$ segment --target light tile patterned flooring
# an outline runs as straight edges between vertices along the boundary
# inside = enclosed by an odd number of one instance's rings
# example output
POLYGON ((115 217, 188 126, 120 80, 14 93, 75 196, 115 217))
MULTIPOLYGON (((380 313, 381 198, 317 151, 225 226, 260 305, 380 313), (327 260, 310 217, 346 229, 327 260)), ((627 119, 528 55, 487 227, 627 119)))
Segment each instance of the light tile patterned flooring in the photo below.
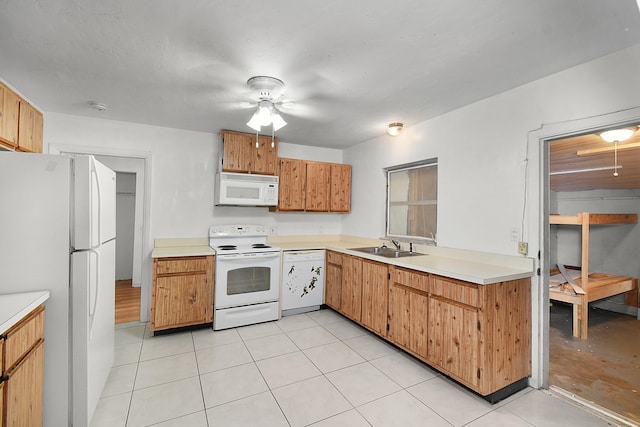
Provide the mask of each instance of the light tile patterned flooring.
POLYGON ((117 324, 115 363, 90 427, 178 426, 182 427, 285 426, 467 426, 471 427, 488 426, 606 426, 611 424, 543 391, 526 389, 495 405, 490 404, 330 309, 282 318, 278 321, 215 332, 207 329, 153 337, 146 323, 117 324))

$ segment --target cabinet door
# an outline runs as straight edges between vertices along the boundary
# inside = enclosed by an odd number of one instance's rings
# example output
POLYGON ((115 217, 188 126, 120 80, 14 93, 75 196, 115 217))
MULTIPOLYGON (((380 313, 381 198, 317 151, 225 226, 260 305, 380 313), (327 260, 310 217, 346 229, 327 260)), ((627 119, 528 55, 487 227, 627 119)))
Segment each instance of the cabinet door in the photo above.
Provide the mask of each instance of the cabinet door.
POLYGON ((263 136, 258 137, 258 148, 255 147, 255 136, 253 139, 254 143, 252 146, 251 173, 269 175, 276 175, 277 171, 277 145, 278 143, 277 138, 274 138, 272 147, 272 141, 271 137, 263 136))
POLYGON ((5 384, 4 379, 0 378, 0 427, 4 427, 5 426, 4 419, 4 396, 5 396, 4 392, 5 384))
POLYGON ((341 311, 341 301, 342 279, 342 255, 332 251, 327 251, 327 257, 325 291, 325 303, 332 308, 338 311, 341 311))
POLYGON ((428 308, 429 302, 428 295, 429 275, 425 273, 403 269, 391 266, 390 271, 391 278, 389 286, 389 313, 388 317, 389 327, 388 338, 393 342, 426 360, 427 356, 428 320, 428 308))
POLYGON ((362 259, 358 257, 343 255, 342 283, 341 302, 341 312, 348 317, 355 321, 360 322, 361 317, 362 295, 362 259))
POLYGON ((212 322, 213 306, 213 295, 209 277, 204 274, 194 274, 190 275, 181 275, 162 277, 157 277, 154 306, 154 329, 161 329, 171 327, 178 327, 196 324, 202 324, 212 322))
POLYGON ((0 84, 0 139, 7 145, 11 147, 17 147, 18 143, 18 132, 19 114, 20 98, 12 91, 4 85, 0 84))
POLYGON ((43 121, 43 117, 41 113, 25 101, 20 101, 19 114, 18 147, 20 151, 39 153, 42 152, 43 121))
POLYGON ((388 269, 386 264, 366 260, 362 260, 362 299, 361 320, 362 324, 382 336, 386 336, 387 330, 388 298, 388 269))
POLYGON ((330 167, 330 163, 316 162, 307 162, 306 171, 306 192, 305 211, 329 212, 330 167))
POLYGON ((305 204, 306 166, 304 160, 283 158, 278 158, 279 172, 279 182, 278 205, 277 210, 284 211, 303 211, 305 204))
POLYGON ((251 164, 255 143, 255 136, 248 134, 229 132, 221 132, 223 140, 223 171, 228 172, 247 173, 251 171, 251 164))
POLYGON ((44 340, 40 340, 39 342, 15 368, 8 373, 8 378, 5 383, 6 393, 6 426, 42 426, 44 362, 44 340))
POLYGON ((331 164, 330 169, 330 186, 330 212, 350 212, 351 179, 351 166, 342 164, 331 164))
POLYGON ((433 365, 444 370, 460 381, 474 388, 478 384, 480 377, 478 315, 477 308, 458 303, 454 301, 432 296, 429 300, 428 315, 429 319, 428 332, 429 336, 428 349, 428 362, 433 365))

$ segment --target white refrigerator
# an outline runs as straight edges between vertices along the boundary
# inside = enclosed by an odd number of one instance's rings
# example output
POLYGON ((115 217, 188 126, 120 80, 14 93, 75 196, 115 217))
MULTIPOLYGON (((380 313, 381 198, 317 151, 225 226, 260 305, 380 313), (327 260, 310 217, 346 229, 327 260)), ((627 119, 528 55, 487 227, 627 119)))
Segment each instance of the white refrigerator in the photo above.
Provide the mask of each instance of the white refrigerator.
POLYGON ((115 250, 115 173, 89 155, 73 156, 0 152, 0 294, 48 289, 52 297, 46 302, 45 329, 44 426, 88 426, 113 364, 114 336, 115 250))

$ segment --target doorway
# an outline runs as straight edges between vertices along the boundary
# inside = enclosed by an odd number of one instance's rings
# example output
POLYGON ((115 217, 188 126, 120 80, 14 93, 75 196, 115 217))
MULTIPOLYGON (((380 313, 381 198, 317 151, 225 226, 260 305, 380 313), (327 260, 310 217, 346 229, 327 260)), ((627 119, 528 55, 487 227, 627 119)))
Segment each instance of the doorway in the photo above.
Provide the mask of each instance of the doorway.
POLYGON ((135 238, 135 226, 136 184, 137 174, 128 172, 116 172, 116 263, 115 320, 116 324, 140 321, 140 309, 141 289, 140 284, 134 287, 133 274, 133 265, 135 238))
POLYGON ((555 275, 548 281, 550 287, 548 353, 549 360, 548 381, 549 386, 568 396, 576 396, 584 405, 618 414, 622 422, 632 425, 640 422, 638 410, 640 385, 639 367, 640 335, 637 282, 640 275, 640 265, 637 261, 637 254, 640 249, 640 225, 636 223, 618 223, 613 216, 624 214, 638 215, 640 211, 640 137, 636 123, 624 123, 619 126, 632 128, 635 132, 631 138, 613 145, 601 139, 600 132, 612 128, 607 126, 584 133, 547 141, 549 149, 549 172, 546 191, 548 195, 548 213, 569 217, 590 213, 607 214, 612 221, 608 223, 591 222, 585 235, 582 227, 570 224, 548 226, 546 247, 549 257, 548 266, 552 268, 562 265, 567 273, 556 282, 555 275), (573 306, 557 293, 564 292, 572 298, 580 292, 584 277, 579 269, 588 264, 587 293, 593 289, 587 309, 587 336, 575 337, 573 306), (625 277, 635 281, 635 290, 629 291, 621 285, 625 277), (600 293, 607 298, 595 298, 600 293), (583 244, 586 235, 588 244, 583 244), (571 281, 578 284, 577 290, 571 281))

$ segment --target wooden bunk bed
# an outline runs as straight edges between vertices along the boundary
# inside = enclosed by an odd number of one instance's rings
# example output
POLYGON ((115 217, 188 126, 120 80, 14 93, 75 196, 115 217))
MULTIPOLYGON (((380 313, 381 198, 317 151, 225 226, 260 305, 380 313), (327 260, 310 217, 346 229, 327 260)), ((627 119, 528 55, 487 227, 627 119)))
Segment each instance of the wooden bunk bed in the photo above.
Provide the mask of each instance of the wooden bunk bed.
POLYGON ((582 249, 580 278, 575 279, 575 284, 585 293, 578 293, 561 288, 549 288, 550 299, 573 304, 573 336, 583 339, 587 339, 588 320, 588 303, 594 301, 622 293, 627 293, 626 303, 630 304, 633 297, 636 302, 630 305, 638 306, 638 279, 601 273, 589 273, 589 235, 590 225, 599 224, 634 224, 638 222, 638 214, 598 214, 583 212, 576 215, 567 216, 550 214, 550 224, 563 225, 576 225, 581 227, 582 241, 582 249))

